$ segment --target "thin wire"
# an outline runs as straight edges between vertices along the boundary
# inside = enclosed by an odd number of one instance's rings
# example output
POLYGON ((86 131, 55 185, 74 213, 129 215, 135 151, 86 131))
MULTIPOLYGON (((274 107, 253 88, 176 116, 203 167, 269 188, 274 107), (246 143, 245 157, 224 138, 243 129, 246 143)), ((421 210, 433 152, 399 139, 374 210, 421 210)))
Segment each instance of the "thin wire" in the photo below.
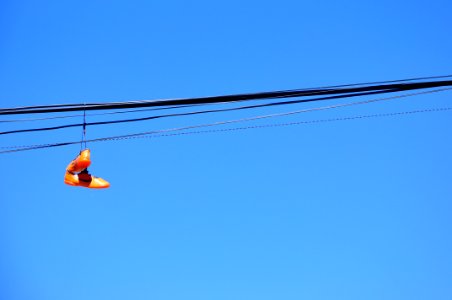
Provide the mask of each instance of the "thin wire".
POLYGON ((442 108, 438 108, 409 111, 390 113, 386 113, 367 115, 363 115, 347 117, 325 119, 321 119, 306 121, 302 121, 286 123, 280 123, 259 125, 240 127, 229 128, 223 129, 216 129, 196 131, 182 132, 165 134, 149 135, 144 136, 130 137, 122 139, 116 139, 119 140, 131 139, 140 138, 147 138, 164 137, 177 136, 197 134, 212 133, 235 131, 276 127, 281 127, 298 125, 311 124, 332 122, 372 118, 415 114, 419 113, 434 112, 438 112, 451 111, 452 107, 446 107, 442 108))
MULTIPOLYGON (((237 131, 252 129, 258 129, 276 127, 281 127, 299 125, 313 124, 353 120, 386 117, 424 113, 431 112, 439 112, 452 111, 452 107, 444 107, 442 108, 437 108, 409 111, 390 113, 386 113, 366 115, 360 115, 356 116, 335 118, 311 120, 312 121, 302 121, 286 123, 280 123, 259 125, 240 127, 220 129, 203 130, 197 131, 180 132, 174 133, 152 134, 137 136, 139 135, 114 137, 92 140, 90 141, 92 142, 115 141, 142 138, 149 138, 168 137, 188 135, 198 134, 213 133, 237 131)), ((50 144, 45 144, 30 146, 12 146, 16 149, 0 151, 0 154, 3 154, 31 150, 72 145, 80 142, 66 142, 50 144)), ((10 148, 8 147, 0 147, 3 148, 10 148)))

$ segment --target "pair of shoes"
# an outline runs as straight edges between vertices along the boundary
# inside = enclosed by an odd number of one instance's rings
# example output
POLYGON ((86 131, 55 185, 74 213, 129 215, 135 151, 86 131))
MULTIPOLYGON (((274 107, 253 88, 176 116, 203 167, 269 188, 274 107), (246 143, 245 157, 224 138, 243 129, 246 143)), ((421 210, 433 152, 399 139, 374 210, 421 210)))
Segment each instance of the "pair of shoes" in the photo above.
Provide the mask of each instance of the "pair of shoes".
POLYGON ((86 149, 81 151, 79 155, 67 166, 64 180, 65 184, 73 186, 78 186, 98 189, 103 188, 107 188, 111 185, 108 182, 101 178, 93 176, 89 173, 87 169, 91 163, 90 156, 90 149, 86 149))

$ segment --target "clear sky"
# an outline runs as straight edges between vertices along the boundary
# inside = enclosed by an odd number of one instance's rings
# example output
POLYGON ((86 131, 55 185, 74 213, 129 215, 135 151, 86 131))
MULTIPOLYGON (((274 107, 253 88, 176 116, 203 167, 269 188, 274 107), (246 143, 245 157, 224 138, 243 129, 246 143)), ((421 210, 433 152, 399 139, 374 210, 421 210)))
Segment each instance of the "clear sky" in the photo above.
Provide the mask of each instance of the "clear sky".
MULTIPOLYGON (((452 254, 451 112, 440 112, 403 116, 230 132, 88 144, 93 162, 91 172, 112 182, 109 190, 90 190, 63 185, 64 168, 80 149, 79 145, 1 155, 0 194, 0 300, 183 299, 350 299, 452 299, 452 254)), ((0 107, 31 105, 178 98, 309 87, 452 74, 451 1, 139 1, 4 1, 0 2, 0 107)), ((451 106, 451 91, 357 107, 278 118, 243 125, 279 123, 451 106)), ((88 139, 300 109, 308 105, 88 128, 88 139)), ((50 132, 1 136, 0 146, 80 140, 79 128, 50 132)), ((10 125, 0 124, 1 129, 49 126, 82 120, 71 119, 10 125)), ((88 115, 88 121, 103 119, 88 115)))

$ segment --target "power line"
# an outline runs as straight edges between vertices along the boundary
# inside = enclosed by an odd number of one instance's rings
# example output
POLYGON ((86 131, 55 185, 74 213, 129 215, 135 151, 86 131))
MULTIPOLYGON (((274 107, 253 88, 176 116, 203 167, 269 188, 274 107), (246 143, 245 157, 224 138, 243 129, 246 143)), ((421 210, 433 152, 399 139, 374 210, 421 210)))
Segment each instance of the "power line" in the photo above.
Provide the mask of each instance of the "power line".
MULTIPOLYGON (((424 92, 377 99, 326 106, 294 111, 289 112, 258 116, 212 123, 196 125, 160 130, 151 131, 125 135, 100 138, 88 140, 85 142, 97 142, 115 140, 129 139, 159 134, 171 134, 174 132, 203 128, 249 121, 285 116, 308 112, 333 109, 343 107, 367 104, 382 101, 390 100, 396 98, 400 98, 412 96, 420 94, 430 93, 442 91, 443 90, 436 90, 434 91, 424 92)), ((0 154, 7 153, 30 150, 71 145, 80 143, 80 141, 74 142, 67 142, 48 144, 21 146, 0 147, 2 148, 11 150, 0 151, 0 154)), ((452 108, 440 108, 436 109, 427 109, 408 112, 404 112, 388 114, 378 114, 366 116, 362 116, 343 118, 337 118, 337 120, 342 119, 352 119, 374 117, 381 116, 398 115, 425 112, 442 111, 451 110, 452 108)), ((307 121, 288 123, 291 124, 303 124, 307 122, 313 123, 315 122, 319 123, 324 121, 319 120, 315 121, 307 121)), ((258 125, 256 126, 247 126, 250 128, 263 128, 267 125, 258 125)))
MULTIPOLYGON (((347 84, 314 88, 315 89, 337 88, 354 86, 367 85, 384 84, 391 83, 404 82, 435 79, 448 78, 452 77, 452 75, 442 75, 444 76, 439 76, 421 77, 405 79, 397 80, 382 81, 372 82, 359 83, 355 84, 347 84)), ((74 118, 78 118, 83 117, 83 114, 77 114, 73 115, 69 115, 51 117, 35 118, 10 119, 8 120, 0 120, 0 123, 9 123, 26 122, 39 121, 59 119, 74 118)), ((160 108, 142 109, 135 109, 113 112, 90 114, 86 115, 89 117, 94 116, 111 115, 116 114, 135 113, 140 112, 160 110, 180 108, 191 107, 196 105, 189 105, 185 106, 173 106, 160 108)), ((51 106, 38 106, 41 107, 53 107, 51 106)), ((21 108, 27 108, 26 106, 21 108)))
MULTIPOLYGON (((372 95, 377 94, 388 93, 390 92, 385 90, 383 91, 378 91, 358 93, 333 96, 319 98, 295 100, 279 102, 274 102, 265 104, 261 104, 246 106, 209 110, 187 112, 153 116, 129 119, 107 121, 103 121, 83 123, 79 123, 37 128, 21 129, 0 132, 0 135, 33 132, 48 131, 64 129, 85 126, 92 126, 113 124, 134 122, 151 120, 163 118, 187 116, 211 113, 223 112, 240 110, 260 108, 274 106, 294 104, 336 99, 372 95)), ((389 91, 391 92, 398 92, 397 91, 389 91)))
MULTIPOLYGON (((184 106, 173 106, 157 108, 136 109, 119 111, 113 112, 100 113, 88 114, 85 116, 90 117, 95 116, 112 115, 119 114, 134 113, 138 113, 152 111, 158 111, 162 110, 175 109, 191 107, 198 106, 196 105, 188 105, 184 106)), ((73 115, 68 115, 51 117, 33 118, 12 119, 6 120, 0 120, 0 123, 16 123, 23 122, 42 121, 58 119, 75 118, 82 118, 85 114, 75 114, 73 115)))
POLYGON ((373 82, 369 82, 353 84, 346 84, 333 86, 325 87, 318 87, 321 88, 334 88, 351 86, 370 85, 383 84, 392 83, 405 82, 414 81, 425 80, 438 79, 451 78, 452 76, 452 75, 443 75, 439 76, 422 77, 403 79, 395 80, 381 81, 373 82))
POLYGON ((98 110, 117 109, 151 107, 174 106, 200 104, 219 103, 243 101, 273 99, 316 96, 323 95, 331 95, 348 94, 373 91, 392 90, 406 91, 410 90, 442 87, 447 86, 452 86, 452 80, 445 80, 441 81, 416 82, 412 83, 398 83, 371 85, 356 87, 334 88, 302 89, 276 91, 218 96, 191 98, 179 99, 157 100, 130 101, 126 102, 94 103, 87 103, 86 105, 78 104, 62 104, 21 107, 0 109, 0 115, 27 114, 61 112, 91 110, 98 110))
MULTIPOLYGON (((341 95, 318 98, 287 101, 281 102, 277 102, 247 106, 243 106, 239 107, 222 109, 198 111, 154 116, 130 119, 82 123, 70 124, 49 127, 22 129, 0 132, 0 135, 33 132, 56 130, 77 127, 93 126, 102 125, 124 123, 142 121, 171 117, 177 117, 221 112, 260 108, 281 105, 295 104, 307 102, 311 102, 329 100, 352 97, 362 96, 366 96, 374 94, 387 93, 386 91, 373 91, 375 92, 357 93, 350 95, 341 95)), ((439 89, 422 92, 408 94, 385 98, 379 100, 387 100, 419 95, 443 91, 450 90, 451 88, 446 88, 444 89, 439 89)))

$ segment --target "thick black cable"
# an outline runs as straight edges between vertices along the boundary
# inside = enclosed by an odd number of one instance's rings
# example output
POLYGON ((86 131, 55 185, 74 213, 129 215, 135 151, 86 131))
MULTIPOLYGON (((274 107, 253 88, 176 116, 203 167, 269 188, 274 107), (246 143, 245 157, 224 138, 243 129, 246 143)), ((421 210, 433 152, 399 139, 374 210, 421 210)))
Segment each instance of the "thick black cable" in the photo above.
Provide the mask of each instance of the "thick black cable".
POLYGON ((93 103, 84 105, 71 104, 47 106, 47 108, 43 108, 35 107, 0 109, 0 115, 25 114, 79 111, 84 109, 89 110, 95 110, 118 109, 147 107, 187 105, 194 104, 200 104, 219 103, 243 101, 287 98, 326 95, 333 95, 346 94, 384 90, 398 89, 405 91, 409 90, 452 86, 452 80, 438 81, 388 84, 348 88, 315 89, 287 90, 267 92, 206 97, 178 99, 138 101, 102 103, 104 104, 93 103))
POLYGON ((394 83, 407 82, 412 81, 427 80, 445 78, 451 78, 452 76, 452 75, 441 75, 443 76, 439 76, 421 77, 404 79, 394 80, 381 81, 373 82, 366 82, 354 84, 347 84, 332 86, 323 87, 319 87, 316 89, 327 88, 332 88, 347 87, 351 86, 372 85, 383 84, 394 83))
MULTIPOLYGON (((452 75, 442 75, 444 76, 439 76, 421 77, 405 79, 384 81, 369 82, 352 84, 346 84, 330 86, 303 89, 307 91, 317 90, 321 90, 337 88, 366 85, 372 85, 392 83, 396 83, 412 81, 425 80, 445 78, 450 78, 452 75)), ((44 108, 67 107, 74 107, 81 106, 81 104, 55 104, 51 105, 29 106, 17 107, 9 109, 0 109, 0 110, 23 110, 44 108)), ((99 103, 91 103, 91 105, 113 104, 118 103, 140 103, 150 101, 148 100, 137 100, 133 101, 121 102, 99 103)))
MULTIPOLYGON (((135 113, 139 113, 151 111, 158 111, 163 110, 176 109, 192 107, 199 106, 197 105, 186 105, 184 106, 174 106, 154 108, 136 109, 126 110, 111 112, 101 113, 87 114, 88 117, 95 116, 113 115, 118 114, 135 113)), ((0 120, 0 123, 17 123, 21 122, 40 121, 54 120, 58 119, 75 118, 83 117, 83 114, 76 114, 72 115, 68 115, 51 117, 33 118, 14 119, 6 120, 0 120)))

